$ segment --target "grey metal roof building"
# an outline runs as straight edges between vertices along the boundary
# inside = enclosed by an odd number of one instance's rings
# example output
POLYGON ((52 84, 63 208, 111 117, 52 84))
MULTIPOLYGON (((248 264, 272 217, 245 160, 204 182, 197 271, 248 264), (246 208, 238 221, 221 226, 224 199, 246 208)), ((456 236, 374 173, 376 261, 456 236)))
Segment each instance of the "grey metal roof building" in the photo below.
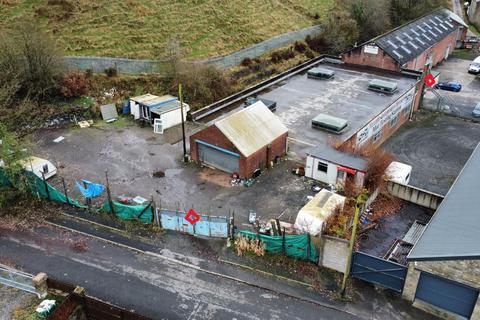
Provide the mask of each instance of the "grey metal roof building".
POLYGON ((480 145, 479 143, 434 215, 420 238, 410 253, 408 259, 413 261, 430 260, 445 260, 476 259, 480 258, 480 198, 479 194, 480 188, 480 145))
POLYGON ((450 11, 446 10, 438 10, 428 15, 409 23, 371 40, 369 42, 373 41, 388 54, 400 64, 404 64, 418 56, 432 46, 437 43, 457 29, 450 11))
POLYGON ((322 144, 318 146, 314 147, 307 151, 307 155, 333 163, 357 170, 366 171, 368 165, 368 161, 364 158, 359 156, 352 155, 344 152, 339 151, 327 145, 322 144))

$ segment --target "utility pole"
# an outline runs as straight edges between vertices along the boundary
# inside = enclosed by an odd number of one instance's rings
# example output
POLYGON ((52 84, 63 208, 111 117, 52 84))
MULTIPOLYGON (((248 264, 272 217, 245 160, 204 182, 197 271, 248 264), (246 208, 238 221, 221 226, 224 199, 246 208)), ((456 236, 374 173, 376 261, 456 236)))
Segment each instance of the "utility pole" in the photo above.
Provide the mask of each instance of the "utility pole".
POLYGON ((184 162, 188 162, 187 154, 186 149, 186 140, 185 131, 184 116, 183 103, 182 86, 183 85, 179 84, 178 90, 179 100, 180 98, 181 117, 182 130, 183 148, 183 156, 184 162))
POLYGON ((352 229, 352 233, 350 238, 349 247, 349 253, 347 257, 347 264, 342 283, 341 292, 341 297, 345 297, 346 286, 347 280, 349 276, 351 267, 353 253, 353 249, 355 242, 356 232, 360 215, 363 210, 361 210, 364 202, 363 195, 359 195, 356 200, 355 212, 352 229))

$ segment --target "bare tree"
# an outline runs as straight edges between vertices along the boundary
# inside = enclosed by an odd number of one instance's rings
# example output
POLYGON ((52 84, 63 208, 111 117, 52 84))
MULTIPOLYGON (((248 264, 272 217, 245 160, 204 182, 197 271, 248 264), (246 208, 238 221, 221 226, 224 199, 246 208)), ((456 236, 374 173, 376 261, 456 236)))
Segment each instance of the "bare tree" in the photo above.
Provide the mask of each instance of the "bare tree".
POLYGON ((0 36, 0 94, 8 101, 15 97, 20 98, 28 98, 35 101, 48 98, 55 94, 58 87, 58 80, 64 72, 65 68, 64 62, 57 48, 56 43, 35 25, 31 23, 25 23, 16 26, 13 30, 6 32, 0 36))

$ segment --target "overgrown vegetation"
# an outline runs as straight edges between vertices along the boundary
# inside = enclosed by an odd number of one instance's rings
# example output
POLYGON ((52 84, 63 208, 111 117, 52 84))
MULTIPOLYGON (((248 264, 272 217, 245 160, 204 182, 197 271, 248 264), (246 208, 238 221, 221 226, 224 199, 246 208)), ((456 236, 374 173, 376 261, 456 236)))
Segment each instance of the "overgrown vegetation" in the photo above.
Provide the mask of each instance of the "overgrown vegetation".
POLYGON ((237 255, 242 256, 248 254, 253 254, 257 256, 264 256, 266 251, 266 247, 264 243, 261 241, 257 239, 251 239, 247 237, 241 235, 236 237, 234 245, 235 245, 235 250, 237 254, 237 255))
POLYGON ((104 0, 93 1, 83 0, 42 0, 28 1, 10 0, 1 2, 0 19, 0 29, 7 28, 17 22, 32 19, 51 35, 55 36, 60 41, 61 46, 68 55, 107 56, 134 58, 155 58, 159 50, 163 49, 173 34, 179 39, 187 59, 203 58, 226 54, 283 33, 314 25, 321 22, 333 0, 265 1, 261 0, 245 1, 236 0, 228 1, 208 0, 204 1, 104 0))

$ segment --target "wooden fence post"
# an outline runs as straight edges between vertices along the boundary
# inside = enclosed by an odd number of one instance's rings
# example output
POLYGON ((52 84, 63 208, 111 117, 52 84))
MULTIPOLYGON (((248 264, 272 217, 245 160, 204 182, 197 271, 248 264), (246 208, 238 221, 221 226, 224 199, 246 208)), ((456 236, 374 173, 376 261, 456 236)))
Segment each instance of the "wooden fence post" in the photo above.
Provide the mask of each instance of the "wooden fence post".
POLYGON ((66 201, 69 206, 70 204, 69 198, 68 195, 66 186, 65 181, 65 180, 62 176, 61 178, 63 187, 65 196, 66 197, 66 201))
POLYGON ((105 171, 106 180, 106 184, 108 200, 111 211, 112 214, 115 215, 115 211, 113 203, 111 196, 111 194, 109 184, 108 174, 108 170, 105 171))

